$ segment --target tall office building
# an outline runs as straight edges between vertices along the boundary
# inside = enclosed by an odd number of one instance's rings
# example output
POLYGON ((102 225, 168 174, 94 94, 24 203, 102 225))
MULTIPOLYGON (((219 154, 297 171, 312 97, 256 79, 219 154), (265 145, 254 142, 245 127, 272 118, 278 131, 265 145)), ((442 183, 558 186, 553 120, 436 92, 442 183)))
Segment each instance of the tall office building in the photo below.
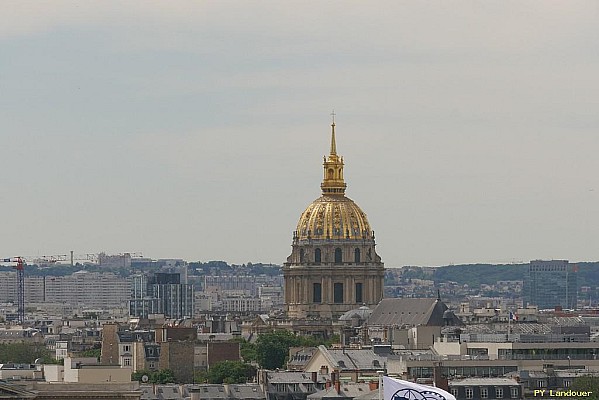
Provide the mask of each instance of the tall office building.
POLYGON ((372 307, 378 304, 383 296, 384 265, 375 250, 375 236, 365 214, 355 202, 345 196, 346 185, 343 174, 344 160, 337 154, 335 134, 335 125, 334 120, 332 126, 330 153, 324 160, 324 177, 321 184, 322 196, 311 203, 301 215, 296 229, 293 233, 292 252, 283 267, 285 300, 288 316, 292 318, 336 318, 348 311, 364 305, 372 307))
POLYGON ((193 308, 194 294, 193 285, 185 283, 185 274, 182 283, 181 273, 155 273, 151 275, 140 274, 133 277, 131 292, 131 298, 129 302, 130 315, 145 318, 150 314, 160 313, 169 318, 181 319, 186 317, 190 319, 193 315, 193 308))
POLYGON ((554 260, 548 261, 538 260, 534 260, 530 262, 527 276, 524 282, 524 290, 525 302, 531 305, 536 305, 540 309, 552 309, 557 306, 567 309, 575 309, 577 305, 577 268, 566 260, 554 260))

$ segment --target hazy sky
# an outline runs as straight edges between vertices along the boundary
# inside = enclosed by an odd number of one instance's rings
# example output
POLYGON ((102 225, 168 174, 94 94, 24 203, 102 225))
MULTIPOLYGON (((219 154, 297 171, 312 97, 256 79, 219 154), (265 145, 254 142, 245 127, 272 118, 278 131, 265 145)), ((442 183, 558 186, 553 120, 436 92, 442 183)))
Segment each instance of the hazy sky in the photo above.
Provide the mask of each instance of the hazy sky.
POLYGON ((137 251, 151 257, 283 263, 289 254, 292 234, 302 210, 320 194, 322 156, 328 152, 331 109, 337 111, 337 149, 346 161, 347 195, 364 209, 376 234, 379 253, 387 266, 524 261, 555 258, 599 260, 599 1, 306 1, 116 2, 7 1, 0 2, 0 164, 1 256, 137 251))

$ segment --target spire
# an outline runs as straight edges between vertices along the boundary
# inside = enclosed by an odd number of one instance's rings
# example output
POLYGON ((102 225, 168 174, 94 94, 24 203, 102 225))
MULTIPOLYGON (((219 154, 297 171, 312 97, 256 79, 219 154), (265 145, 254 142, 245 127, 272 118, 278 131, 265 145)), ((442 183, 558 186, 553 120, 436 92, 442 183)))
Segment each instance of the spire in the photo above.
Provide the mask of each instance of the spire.
POLYGON ((333 110, 332 116, 333 120, 331 127, 332 128, 331 135, 330 153, 328 157, 325 156, 323 165, 324 169, 324 177, 321 186, 323 195, 344 195, 346 186, 343 176, 343 167, 344 165, 343 158, 337 155, 336 147, 335 126, 335 114, 333 110))
POLYGON ((332 122, 331 126, 332 130, 331 136, 331 140, 330 155, 336 155, 336 148, 335 129, 335 115, 334 109, 332 113, 331 112, 332 118, 332 122))

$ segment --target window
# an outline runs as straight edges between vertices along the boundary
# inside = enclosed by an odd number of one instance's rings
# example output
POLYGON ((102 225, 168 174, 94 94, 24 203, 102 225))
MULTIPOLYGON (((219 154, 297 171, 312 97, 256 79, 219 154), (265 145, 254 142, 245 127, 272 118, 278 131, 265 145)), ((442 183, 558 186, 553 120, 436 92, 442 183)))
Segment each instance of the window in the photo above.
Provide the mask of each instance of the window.
POLYGON ((458 396, 458 389, 456 388, 451 388, 451 394, 455 397, 457 398, 458 396))
POLYGON ((304 263, 305 254, 304 249, 300 249, 300 263, 304 263))
POLYGON ((315 251, 315 263, 319 264, 320 262, 321 264, 321 250, 320 248, 316 248, 315 251))
POLYGON ((537 380, 537 387, 540 388, 545 388, 547 386, 545 381, 543 380, 537 380))
POLYGON ((314 283, 313 286, 313 302, 316 303, 321 303, 322 301, 322 288, 321 283, 314 283))
POLYGON ((335 257, 334 255, 335 264, 341 264, 342 262, 342 252, 341 248, 336 248, 335 251, 335 257))
POLYGON ((496 397, 498 399, 504 398, 503 397, 503 388, 499 388, 499 387, 495 389, 496 397))
POLYGON ((469 399, 473 399, 473 389, 468 387, 465 390, 466 398, 469 399))
POLYGON ((356 283, 355 286, 355 293, 356 303, 361 303, 363 302, 362 283, 356 283))
POLYGON ((520 397, 518 395, 518 388, 514 387, 512 387, 511 390, 511 398, 516 398, 520 397))
POLYGON ((334 283, 334 303, 343 303, 343 283, 334 283))
POLYGON ((361 263, 360 262, 360 249, 358 248, 357 247, 354 251, 354 262, 357 264, 361 263))
POLYGON ((488 388, 484 387, 480 389, 481 400, 482 399, 487 399, 488 397, 488 388))
POLYGON ((123 361, 123 365, 126 366, 131 366, 131 359, 129 358, 124 358, 123 361))

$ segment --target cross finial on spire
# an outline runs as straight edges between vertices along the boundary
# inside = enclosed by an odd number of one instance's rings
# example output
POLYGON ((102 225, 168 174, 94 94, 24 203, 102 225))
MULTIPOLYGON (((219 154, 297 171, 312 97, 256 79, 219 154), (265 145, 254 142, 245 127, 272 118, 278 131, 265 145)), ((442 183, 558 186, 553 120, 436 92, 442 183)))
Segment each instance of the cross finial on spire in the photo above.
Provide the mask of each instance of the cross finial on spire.
POLYGON ((335 115, 334 109, 332 113, 331 113, 333 120, 332 124, 331 125, 332 129, 331 136, 331 141, 330 154, 332 155, 336 155, 336 150, 335 131, 335 115))
POLYGON ((331 114, 332 118, 331 131, 330 154, 324 158, 323 167, 324 165, 324 178, 321 186, 323 195, 328 195, 333 196, 337 195, 344 196, 346 185, 343 176, 343 158, 337 155, 335 132, 335 111, 333 110, 331 114))

